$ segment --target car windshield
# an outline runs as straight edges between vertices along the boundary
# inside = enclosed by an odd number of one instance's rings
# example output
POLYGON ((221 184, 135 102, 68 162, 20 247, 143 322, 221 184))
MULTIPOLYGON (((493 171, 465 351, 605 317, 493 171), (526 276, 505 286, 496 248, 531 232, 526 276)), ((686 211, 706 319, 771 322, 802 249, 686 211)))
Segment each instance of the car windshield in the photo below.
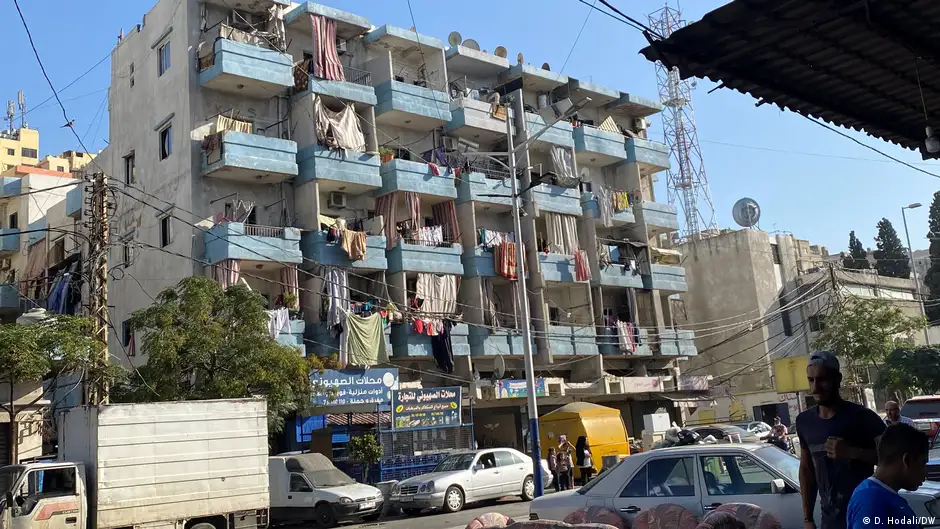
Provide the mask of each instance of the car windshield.
POLYGON ((799 483, 799 459, 787 452, 773 446, 767 445, 766 447, 755 450, 754 455, 775 469, 794 483, 799 483))
POLYGON ((736 426, 729 425, 727 426, 721 426, 717 427, 726 435, 737 435, 746 437, 747 436, 752 436, 753 434, 747 430, 743 428, 736 426))
POLYGON ((356 483, 357 482, 343 472, 335 468, 304 472, 304 474, 311 482, 315 487, 324 488, 337 487, 356 483))
POLYGON ((940 418, 940 399, 929 399, 927 400, 909 401, 905 403, 901 410, 901 415, 914 419, 936 418, 940 418))
POLYGON ((432 472, 443 472, 467 470, 469 469, 476 454, 468 453, 464 454, 457 454, 448 457, 439 463, 432 472))
POLYGON ((750 423, 738 423, 731 426, 736 427, 741 429, 750 431, 750 423))
POLYGON ((605 478, 610 475, 622 464, 630 458, 623 458, 610 468, 602 471, 601 473, 586 484, 578 489, 577 493, 582 495, 585 494, 605 478))
POLYGON ((19 465, 11 465, 0 468, 0 500, 6 492, 11 491, 17 479, 24 472, 24 467, 19 465))

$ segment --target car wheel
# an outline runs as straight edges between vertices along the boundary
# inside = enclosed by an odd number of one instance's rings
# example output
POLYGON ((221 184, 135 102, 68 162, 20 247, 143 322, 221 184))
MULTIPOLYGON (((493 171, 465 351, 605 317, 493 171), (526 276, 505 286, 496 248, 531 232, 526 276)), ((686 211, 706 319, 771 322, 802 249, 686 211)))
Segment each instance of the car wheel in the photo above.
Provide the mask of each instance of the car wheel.
POLYGON ((420 515, 422 509, 418 508, 404 508, 406 509, 402 509, 405 515, 410 517, 414 517, 420 515))
POLYGON ((463 509, 464 501, 464 496, 462 491, 456 486, 451 486, 446 490, 444 500, 443 509, 445 512, 452 513, 458 512, 463 509))
POLYGON ((315 507, 315 516, 318 527, 327 528, 331 528, 337 525, 336 517, 331 506, 325 502, 320 504, 315 507))
POLYGON ((521 499, 526 502, 534 500, 535 495, 535 487, 534 480, 532 476, 528 476, 523 480, 521 499))

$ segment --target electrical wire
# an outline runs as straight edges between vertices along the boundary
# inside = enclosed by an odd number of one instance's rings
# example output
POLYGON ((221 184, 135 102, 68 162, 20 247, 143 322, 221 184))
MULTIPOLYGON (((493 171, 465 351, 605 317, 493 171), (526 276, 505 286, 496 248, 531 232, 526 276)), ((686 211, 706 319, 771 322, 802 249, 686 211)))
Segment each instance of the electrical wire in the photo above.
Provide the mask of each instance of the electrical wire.
POLYGON ((589 19, 591 15, 596 8, 596 4, 598 0, 594 0, 594 3, 590 7, 593 9, 589 9, 580 29, 571 47, 559 72, 561 74, 564 72, 565 68, 569 61, 577 45, 589 19))

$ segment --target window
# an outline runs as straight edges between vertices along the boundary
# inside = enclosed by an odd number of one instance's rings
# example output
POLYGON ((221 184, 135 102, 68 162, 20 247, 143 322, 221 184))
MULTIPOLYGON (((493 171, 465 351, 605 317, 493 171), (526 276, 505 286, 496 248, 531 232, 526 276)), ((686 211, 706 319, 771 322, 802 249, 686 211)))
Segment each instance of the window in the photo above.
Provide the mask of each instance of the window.
POLYGON ((124 157, 124 174, 125 183, 128 185, 134 184, 136 181, 136 177, 135 172, 136 168, 135 151, 130 151, 132 152, 124 157))
POLYGON ((170 58, 170 44, 171 43, 167 42, 159 47, 158 68, 158 76, 162 76, 170 67, 171 63, 170 58))
POLYGON ((31 513, 41 499, 75 495, 76 476, 74 467, 34 470, 28 474, 25 482, 26 488, 19 491, 19 497, 16 501, 20 506, 20 515, 24 516, 31 513))
POLYGON ((129 320, 125 320, 122 324, 122 345, 125 347, 129 346, 132 338, 132 333, 130 325, 129 320))
POLYGON ((160 159, 163 160, 169 157, 172 152, 172 125, 168 125, 159 131, 160 145, 160 159))
POLYGON ((495 454, 499 467, 506 467, 511 466, 515 464, 512 453, 505 451, 496 451, 495 454))
POLYGON ((773 263, 776 264, 781 264, 781 258, 780 254, 779 247, 776 243, 771 245, 773 257, 773 263))
MULTIPOLYGON (((782 322, 784 335, 788 337, 793 335, 793 331, 789 311, 787 310, 782 310, 781 315, 781 320, 782 322)), ((779 306, 782 309, 787 306, 787 301, 785 295, 781 292, 778 297, 779 306)))
POLYGON ((701 458, 703 474, 707 490, 710 495, 739 495, 772 494, 771 483, 775 477, 751 459, 745 456, 738 456, 724 455, 722 456, 707 456, 701 458))
POLYGON ((135 84, 134 79, 135 68, 134 63, 130 63, 129 68, 129 79, 130 87, 133 88, 135 84))
POLYGON ((687 457, 679 458, 657 459, 651 461, 635 476, 621 493, 621 497, 670 497, 695 496, 695 487, 693 483, 693 457, 687 457))
POLYGON ((165 216, 160 219, 160 246, 165 247, 170 245, 172 241, 172 236, 171 229, 172 231, 171 216, 165 216))
POLYGON ((825 329, 825 315, 814 315, 809 317, 809 326, 811 332, 817 332, 821 331, 825 329))
POLYGON ((59 172, 66 172, 64 166, 57 166, 57 169, 55 169, 59 172))
POLYGON ((561 323, 561 310, 557 307, 549 307, 549 319, 551 324, 557 325, 561 323))
POLYGON ((16 155, 15 154, 15 149, 9 148, 7 150, 7 155, 12 156, 16 155))
POLYGON ((37 158, 38 160, 38 151, 35 149, 27 148, 23 148, 21 149, 22 153, 22 157, 27 158, 37 158))
POLYGON ((484 453, 479 457, 478 464, 483 466, 484 469, 491 469, 496 468, 497 464, 494 453, 484 453))
POLYGON ((307 480, 302 474, 296 473, 290 473, 289 492, 312 492, 313 490, 307 480))
POLYGON ((122 261, 125 266, 130 266, 132 259, 132 252, 130 244, 125 242, 122 245, 123 260, 122 261))
POLYGON ((18 229, 18 213, 13 213, 9 215, 9 221, 8 228, 13 229, 18 229))

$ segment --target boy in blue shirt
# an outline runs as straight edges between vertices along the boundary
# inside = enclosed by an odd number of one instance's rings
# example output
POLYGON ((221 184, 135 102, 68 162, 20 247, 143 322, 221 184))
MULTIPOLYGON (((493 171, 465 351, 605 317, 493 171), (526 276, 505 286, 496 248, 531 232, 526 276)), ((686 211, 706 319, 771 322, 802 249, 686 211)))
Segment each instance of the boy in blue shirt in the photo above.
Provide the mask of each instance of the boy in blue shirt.
POLYGON ((920 523, 910 506, 898 493, 899 489, 915 490, 924 482, 926 475, 926 464, 928 459, 929 441, 925 434, 906 424, 896 424, 887 428, 881 437, 877 447, 878 465, 874 475, 861 483, 855 490, 848 505, 847 516, 847 529, 870 529, 874 527, 903 526, 913 529, 920 529, 920 523))

